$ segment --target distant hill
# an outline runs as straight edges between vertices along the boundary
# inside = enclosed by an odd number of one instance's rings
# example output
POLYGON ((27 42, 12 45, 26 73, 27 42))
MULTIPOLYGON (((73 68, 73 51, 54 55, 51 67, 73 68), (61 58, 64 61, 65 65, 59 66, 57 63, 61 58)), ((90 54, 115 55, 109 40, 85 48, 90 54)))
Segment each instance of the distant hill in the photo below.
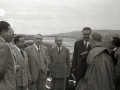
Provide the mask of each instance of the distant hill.
MULTIPOLYGON (((116 35, 120 35, 120 30, 92 30, 92 33, 97 32, 103 35, 103 36, 116 35)), ((82 37, 82 31, 75 31, 66 33, 53 34, 52 36, 64 36, 77 37, 82 37)), ((50 34, 50 36, 51 36, 51 35, 50 34)))
MULTIPOLYGON (((46 39, 54 39, 54 36, 63 36, 63 37, 74 37, 74 38, 81 38, 82 37, 82 31, 73 31, 73 32, 67 32, 67 33, 52 34, 52 35, 43 35, 44 36, 44 39, 46 37, 46 39), (47 36, 47 37, 46 36, 47 36)), ((120 30, 92 30, 92 33, 96 32, 101 33, 103 37, 120 36, 120 30)), ((33 39, 33 35, 17 34, 17 35, 22 35, 26 40, 33 39)))

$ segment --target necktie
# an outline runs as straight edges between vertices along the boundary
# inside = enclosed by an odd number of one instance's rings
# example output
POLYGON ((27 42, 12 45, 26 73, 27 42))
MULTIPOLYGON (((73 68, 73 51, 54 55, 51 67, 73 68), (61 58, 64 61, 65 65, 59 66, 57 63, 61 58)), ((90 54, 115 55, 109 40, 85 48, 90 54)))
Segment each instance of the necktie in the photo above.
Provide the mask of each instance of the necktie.
POLYGON ((59 53, 60 55, 60 46, 58 51, 59 53))
POLYGON ((24 55, 22 50, 20 50, 23 57, 24 59, 24 55))
POLYGON ((85 47, 87 50, 87 42, 85 42, 85 47))
POLYGON ((38 44, 38 51, 40 54, 40 46, 38 44))

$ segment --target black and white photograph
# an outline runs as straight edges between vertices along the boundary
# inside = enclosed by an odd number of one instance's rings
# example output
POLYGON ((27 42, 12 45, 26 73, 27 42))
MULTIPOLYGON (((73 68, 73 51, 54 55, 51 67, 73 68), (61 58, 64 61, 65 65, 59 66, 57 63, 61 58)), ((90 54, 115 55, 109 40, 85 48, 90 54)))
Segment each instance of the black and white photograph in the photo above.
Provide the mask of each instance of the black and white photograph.
POLYGON ((120 90, 120 0, 0 0, 0 90, 120 90))

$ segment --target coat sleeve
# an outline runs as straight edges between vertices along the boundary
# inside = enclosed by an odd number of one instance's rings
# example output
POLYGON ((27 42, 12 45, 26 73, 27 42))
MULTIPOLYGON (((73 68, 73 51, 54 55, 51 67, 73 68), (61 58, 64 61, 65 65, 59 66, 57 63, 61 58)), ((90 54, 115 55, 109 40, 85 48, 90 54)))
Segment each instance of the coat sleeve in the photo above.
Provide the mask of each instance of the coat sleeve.
POLYGON ((7 69, 9 57, 10 59, 11 57, 10 58, 11 54, 9 47, 7 45, 3 45, 5 46, 0 47, 0 79, 4 76, 7 69))
POLYGON ((28 60, 28 56, 26 52, 25 52, 27 60, 26 61, 27 67, 28 77, 30 81, 31 79, 31 77, 29 69, 28 60))
POLYGON ((74 50, 72 63, 72 70, 73 72, 76 68, 77 56, 77 52, 76 41, 74 45, 74 50))
POLYGON ((48 50, 47 46, 46 48, 45 53, 46 63, 48 69, 49 61, 48 50))
POLYGON ((27 53, 27 57, 28 61, 27 59, 28 63, 27 61, 29 70, 30 72, 31 68, 31 64, 29 60, 29 56, 30 56, 29 52, 29 48, 28 47, 25 49, 26 55, 27 53))
POLYGON ((67 61, 66 59, 67 63, 67 73, 70 73, 70 54, 68 49, 67 56, 67 61))
POLYGON ((116 86, 120 83, 120 52, 116 54, 116 57, 118 61, 116 66, 115 67, 115 75, 114 82, 116 86))
POLYGON ((50 49, 50 53, 49 60, 49 71, 51 75, 52 64, 53 60, 52 53, 52 49, 50 49))

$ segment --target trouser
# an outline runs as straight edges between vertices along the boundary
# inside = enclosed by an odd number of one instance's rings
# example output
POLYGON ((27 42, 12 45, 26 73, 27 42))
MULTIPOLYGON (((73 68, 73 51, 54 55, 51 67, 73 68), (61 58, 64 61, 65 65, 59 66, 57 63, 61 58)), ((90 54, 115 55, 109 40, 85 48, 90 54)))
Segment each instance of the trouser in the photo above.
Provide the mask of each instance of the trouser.
POLYGON ((24 86, 18 86, 17 85, 16 90, 28 90, 28 85, 24 86))
POLYGON ((52 90, 65 90, 66 80, 66 78, 53 78, 52 81, 52 90))
POLYGON ((46 83, 47 77, 47 72, 42 72, 44 71, 40 70, 38 77, 36 81, 29 84, 29 90, 45 90, 46 83))

